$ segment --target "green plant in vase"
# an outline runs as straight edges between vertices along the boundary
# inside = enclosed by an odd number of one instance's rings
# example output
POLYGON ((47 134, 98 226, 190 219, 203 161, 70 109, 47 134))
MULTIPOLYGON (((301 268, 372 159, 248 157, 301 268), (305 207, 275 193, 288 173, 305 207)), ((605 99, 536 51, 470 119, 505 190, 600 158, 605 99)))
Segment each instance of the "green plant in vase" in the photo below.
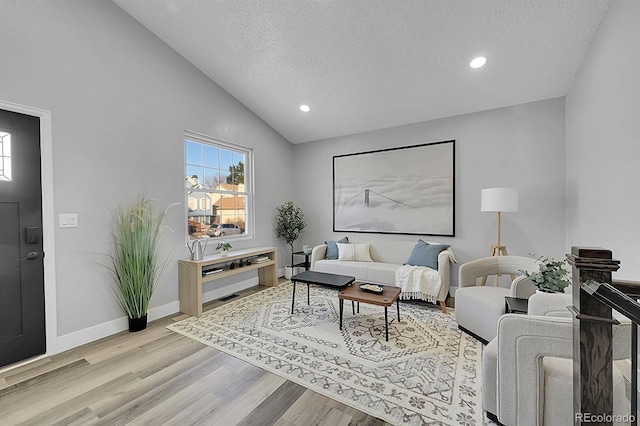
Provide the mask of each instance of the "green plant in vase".
POLYGON ((107 267, 113 282, 113 294, 118 304, 129 319, 129 331, 139 331, 146 328, 149 302, 168 263, 168 257, 160 260, 159 251, 162 240, 162 234, 163 222, 168 210, 173 204, 159 211, 153 208, 152 201, 141 196, 132 207, 118 211, 115 215, 115 225, 112 233, 113 241, 113 248, 107 267))
POLYGON ((228 252, 229 251, 230 251, 232 247, 231 244, 230 244, 225 241, 223 241, 218 243, 215 250, 222 250, 221 256, 227 256, 228 252))
POLYGON ((529 272, 521 270, 522 273, 542 292, 556 292, 561 293, 571 284, 569 272, 566 268, 566 261, 541 256, 535 260, 539 265, 538 271, 529 272))

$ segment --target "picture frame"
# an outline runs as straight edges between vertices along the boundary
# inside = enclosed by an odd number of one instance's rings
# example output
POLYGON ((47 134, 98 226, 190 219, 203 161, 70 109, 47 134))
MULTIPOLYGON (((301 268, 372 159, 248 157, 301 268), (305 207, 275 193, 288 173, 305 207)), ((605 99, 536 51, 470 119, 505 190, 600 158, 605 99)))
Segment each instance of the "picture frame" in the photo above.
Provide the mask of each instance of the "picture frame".
POLYGON ((344 232, 444 236, 455 237, 455 139, 438 142, 333 156, 333 232, 344 232))

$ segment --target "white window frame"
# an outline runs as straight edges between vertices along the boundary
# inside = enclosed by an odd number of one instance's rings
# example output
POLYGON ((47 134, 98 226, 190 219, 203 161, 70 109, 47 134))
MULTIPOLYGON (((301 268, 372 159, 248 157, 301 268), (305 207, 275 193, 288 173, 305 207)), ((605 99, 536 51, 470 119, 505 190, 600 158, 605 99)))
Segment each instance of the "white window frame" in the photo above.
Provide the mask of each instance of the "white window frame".
POLYGON ((184 213, 184 228, 187 242, 190 238, 188 229, 189 205, 188 200, 190 192, 216 193, 230 195, 228 194, 245 196, 245 213, 246 221, 244 234, 225 236, 224 240, 244 240, 253 238, 254 233, 255 215, 255 207, 253 153, 253 149, 239 144, 191 131, 185 130, 183 135, 184 161, 183 160, 184 170, 183 179, 187 177, 187 155, 186 151, 187 141, 197 142, 228 150, 239 152, 245 155, 244 174, 244 191, 227 191, 211 190, 210 188, 196 189, 186 187, 183 182, 185 206, 184 213))
POLYGON ((11 133, 0 131, 0 181, 12 181, 12 169, 11 146, 11 133))

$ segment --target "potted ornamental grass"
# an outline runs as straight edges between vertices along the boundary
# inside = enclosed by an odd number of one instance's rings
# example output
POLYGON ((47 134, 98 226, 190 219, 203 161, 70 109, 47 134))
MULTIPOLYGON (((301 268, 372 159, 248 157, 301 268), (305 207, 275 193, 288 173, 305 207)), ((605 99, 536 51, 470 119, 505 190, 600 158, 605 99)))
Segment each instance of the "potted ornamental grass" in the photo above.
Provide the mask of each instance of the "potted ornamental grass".
POLYGON ((156 209, 152 200, 141 197, 131 206, 115 213, 115 225, 112 233, 113 247, 107 267, 111 276, 113 294, 118 304, 129 319, 129 331, 133 332, 145 329, 147 325, 147 316, 150 300, 159 283, 168 262, 168 258, 160 258, 159 251, 162 240, 162 231, 164 227, 163 222, 168 210, 173 204, 163 209, 156 209))
POLYGON ((539 265, 539 270, 530 272, 528 271, 520 271, 534 284, 539 292, 554 293, 563 293, 566 287, 571 284, 569 271, 566 268, 566 260, 558 260, 551 258, 541 256, 535 260, 539 265))
POLYGON ((291 261, 290 265, 285 267, 285 278, 289 279, 293 276, 294 262, 294 244, 301 234, 305 227, 304 216, 301 208, 297 206, 291 201, 287 201, 276 209, 277 211, 276 220, 277 218, 276 229, 277 237, 282 239, 291 247, 291 261))

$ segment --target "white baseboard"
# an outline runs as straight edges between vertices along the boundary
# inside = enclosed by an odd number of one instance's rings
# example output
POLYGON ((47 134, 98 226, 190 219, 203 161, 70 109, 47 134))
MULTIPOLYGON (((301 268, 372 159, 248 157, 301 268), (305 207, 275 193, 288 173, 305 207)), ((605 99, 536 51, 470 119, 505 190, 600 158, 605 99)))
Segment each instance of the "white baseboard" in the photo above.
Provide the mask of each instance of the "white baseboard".
MULTIPOLYGON (((124 316, 120 318, 58 337, 55 353, 50 353, 47 355, 52 355, 63 352, 123 331, 128 330, 128 318, 124 316)), ((221 298, 243 290, 259 284, 258 277, 252 278, 225 286, 203 293, 203 302, 207 302, 221 298)), ((149 321, 151 321, 178 313, 180 309, 179 301, 175 301, 164 305, 149 309, 148 316, 149 321)))

